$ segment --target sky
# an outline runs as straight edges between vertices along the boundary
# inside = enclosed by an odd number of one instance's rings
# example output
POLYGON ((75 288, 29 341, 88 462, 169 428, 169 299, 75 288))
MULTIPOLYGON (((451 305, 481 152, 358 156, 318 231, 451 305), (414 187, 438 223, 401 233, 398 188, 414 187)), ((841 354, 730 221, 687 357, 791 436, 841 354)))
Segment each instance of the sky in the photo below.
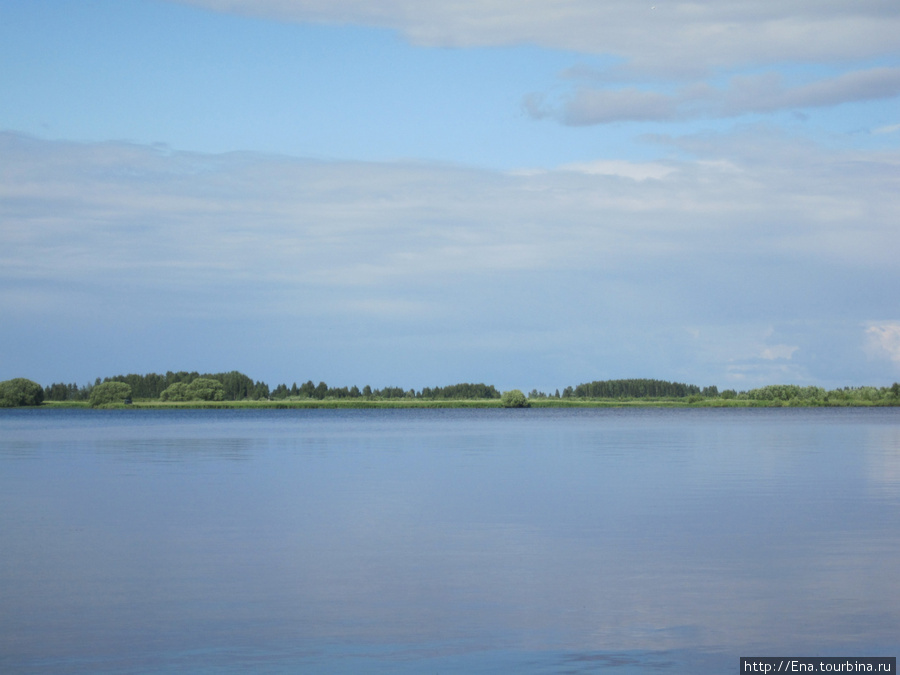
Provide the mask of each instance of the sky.
POLYGON ((547 392, 598 379, 651 378, 741 390, 776 383, 825 386, 887 386, 900 379, 900 8, 896 0, 700 0, 80 0, 0 0, 0 380, 24 376, 46 385, 130 373, 239 370, 270 385, 325 381, 330 386, 429 388, 470 381, 547 392))

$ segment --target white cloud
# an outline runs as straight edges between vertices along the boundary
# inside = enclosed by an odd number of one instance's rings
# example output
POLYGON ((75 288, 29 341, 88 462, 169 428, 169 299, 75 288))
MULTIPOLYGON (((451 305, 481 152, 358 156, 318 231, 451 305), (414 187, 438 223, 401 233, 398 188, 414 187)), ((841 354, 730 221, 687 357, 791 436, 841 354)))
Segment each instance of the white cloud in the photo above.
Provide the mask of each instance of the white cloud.
POLYGON ((754 138, 684 139, 678 142, 702 157, 698 162, 633 162, 602 160, 564 165, 559 170, 509 174, 425 164, 316 162, 248 155, 199 156, 125 145, 45 143, 6 134, 2 143, 4 221, 0 251, 5 274, 28 278, 96 278, 99 273, 145 275, 148 282, 161 285, 174 278, 201 283, 220 277, 345 286, 386 283, 441 274, 493 273, 590 268, 601 262, 611 272, 650 265, 656 259, 696 264, 702 259, 718 267, 722 256, 782 254, 840 265, 890 266, 897 246, 896 214, 900 211, 899 157, 882 153, 856 153, 830 158, 818 151, 758 133, 754 138))
POLYGON ((870 325, 866 330, 869 348, 872 353, 879 357, 886 357, 895 363, 900 364, 900 322, 889 322, 870 325))
POLYGON ((174 0, 221 12, 235 12, 283 21, 362 25, 396 30, 413 44, 428 47, 470 47, 531 45, 608 58, 609 67, 599 72, 578 64, 560 73, 570 91, 561 97, 539 92, 523 95, 522 106, 534 119, 550 118, 572 127, 628 121, 671 121, 704 118, 729 118, 744 115, 827 107, 845 103, 881 100, 900 96, 900 69, 894 65, 900 48, 900 5, 882 0, 861 0, 854 2, 803 0, 758 0, 752 3, 736 0, 642 3, 631 0, 461 0, 426 2, 410 0, 174 0), (784 82, 776 70, 797 66, 821 66, 833 75, 803 82, 784 82), (732 75, 724 87, 712 80, 732 75))
POLYGON ((639 181, 650 179, 662 179, 674 172, 676 168, 656 162, 637 162, 609 160, 595 160, 597 161, 571 163, 560 166, 558 170, 579 172, 587 174, 619 176, 639 181))
POLYGON ((762 363, 742 364, 729 364, 725 370, 726 386, 741 389, 748 389, 768 384, 785 383, 800 384, 808 381, 808 373, 803 369, 793 364, 782 361, 766 361, 762 363))
POLYGON ((646 71, 667 72, 693 72, 752 63, 775 63, 783 61, 828 62, 865 59, 896 53, 900 42, 900 10, 896 3, 879 0, 861 0, 851 3, 834 0, 758 0, 750 4, 741 0, 722 0, 715 2, 635 2, 631 0, 556 0, 455 0, 451 2, 421 2, 417 0, 386 0, 375 3, 365 0, 182 0, 189 3, 217 11, 243 13, 289 21, 368 25, 398 30, 416 45, 465 47, 527 44, 585 53, 617 55, 627 60, 630 67, 646 71))
POLYGON ((781 344, 777 345, 768 346, 761 351, 760 357, 767 360, 777 360, 781 359, 786 360, 790 360, 799 347, 781 344))
POLYGON ((784 87, 780 74, 773 72, 752 76, 732 77, 726 89, 696 83, 669 94, 632 88, 622 89, 579 87, 574 93, 553 104, 540 95, 532 94, 525 97, 524 106, 527 112, 537 119, 549 117, 555 118, 567 125, 578 126, 625 121, 664 121, 700 118, 727 118, 752 113, 766 113, 775 111, 833 106, 844 103, 892 98, 900 95, 900 68, 877 68, 850 72, 831 78, 791 87, 784 87))
MULTIPOLYGON (((0 306, 15 317, 5 325, 62 325, 87 316, 124 324, 227 320, 317 341, 328 331, 408 345, 437 333, 470 348, 478 335, 564 332, 575 337, 557 349, 545 344, 528 358, 531 363, 579 363, 577 378, 603 364, 617 372, 598 372, 595 376, 643 376, 719 383, 729 373, 755 386, 761 373, 802 382, 810 335, 749 333, 745 328, 804 318, 853 323, 892 311, 896 284, 897 219, 900 212, 900 155, 882 152, 827 153, 813 145, 791 142, 760 127, 737 134, 672 140, 700 159, 641 163, 599 159, 549 170, 506 173, 426 163, 324 162, 258 155, 199 155, 124 144, 62 144, 0 133, 0 306), (689 340, 685 328, 702 325, 704 338, 689 340)), ((898 329, 873 324, 871 335, 890 347, 898 329)), ((813 323, 807 334, 827 334, 813 323)))
POLYGON ((786 321, 778 327, 760 322, 733 321, 691 327, 689 332, 693 341, 706 359, 717 363, 726 377, 726 385, 741 388, 756 386, 760 383, 787 382, 801 383, 808 379, 803 364, 793 357, 802 353, 800 345, 790 345, 778 340, 803 338, 808 346, 809 333, 828 331, 820 324, 798 326, 786 321))

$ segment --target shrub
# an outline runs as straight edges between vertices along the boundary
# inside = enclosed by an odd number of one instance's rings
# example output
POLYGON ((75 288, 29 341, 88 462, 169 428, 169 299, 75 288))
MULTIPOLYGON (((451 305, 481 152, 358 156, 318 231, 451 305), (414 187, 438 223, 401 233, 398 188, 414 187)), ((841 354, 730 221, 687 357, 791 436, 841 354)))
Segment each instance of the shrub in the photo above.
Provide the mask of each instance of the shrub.
POLYGON ((219 401, 224 400, 225 390, 221 382, 208 378, 196 378, 188 384, 181 382, 174 383, 161 392, 159 400, 176 402, 191 401, 219 401))
POLYGON ((187 391, 188 385, 183 382, 175 382, 169 386, 160 393, 160 400, 165 401, 184 401, 189 400, 187 391))
POLYGON ((506 408, 519 408, 530 407, 526 397, 523 392, 517 389, 503 392, 501 396, 501 405, 506 408))
POLYGON ((207 378, 197 378, 187 385, 187 393, 190 400, 219 401, 224 400, 224 386, 219 381, 207 378))
POLYGON ((89 400, 91 407, 95 407, 107 405, 124 403, 125 399, 130 398, 132 389, 130 385, 122 382, 112 381, 108 381, 97 385, 92 388, 89 400))
POLYGON ((25 378, 16 378, 9 380, 0 382, 0 407, 37 406, 43 402, 44 396, 43 388, 35 382, 25 378))

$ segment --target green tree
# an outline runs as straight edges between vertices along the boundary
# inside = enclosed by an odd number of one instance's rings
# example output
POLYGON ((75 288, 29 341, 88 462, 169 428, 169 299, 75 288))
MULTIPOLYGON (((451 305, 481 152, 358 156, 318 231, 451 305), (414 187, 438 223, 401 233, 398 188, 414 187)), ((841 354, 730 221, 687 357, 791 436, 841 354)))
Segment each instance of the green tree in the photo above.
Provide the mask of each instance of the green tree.
POLYGON ((506 408, 520 408, 529 407, 528 401, 524 393, 517 389, 503 392, 501 396, 501 405, 506 408))
POLYGON ((190 400, 188 397, 188 385, 183 382, 174 382, 161 392, 159 398, 163 401, 180 402, 190 400))
POLYGON ((802 393, 801 387, 795 385, 768 385, 761 388, 752 389, 747 392, 748 397, 752 400, 771 401, 788 401, 793 398, 800 398, 802 393))
POLYGON ((16 378, 6 381, 0 382, 0 407, 37 406, 43 402, 44 398, 44 389, 37 383, 31 380, 24 378, 16 378))
POLYGON ((250 398, 255 387, 254 382, 250 377, 237 371, 228 372, 213 377, 224 385, 224 395, 227 400, 240 400, 250 398))
POLYGON ((54 383, 51 385, 44 388, 44 400, 53 401, 64 401, 68 399, 69 395, 69 386, 64 383, 54 383))
POLYGON ((211 378, 200 377, 193 379, 190 383, 180 382, 175 382, 165 389, 160 395, 160 400, 173 402, 186 401, 220 401, 225 399, 225 386, 219 381, 211 378))
POLYGON ((125 383, 116 381, 108 381, 96 385, 92 388, 89 401, 91 406, 94 407, 122 403, 131 396, 131 386, 125 383))
POLYGON ((699 386, 680 383, 646 379, 627 379, 623 380, 596 381, 579 385, 574 389, 573 396, 583 398, 638 398, 685 397, 701 393, 699 386))
POLYGON ((193 380, 187 387, 187 393, 190 400, 216 401, 220 401, 224 399, 224 387, 222 383, 217 380, 201 377, 193 380))
POLYGON ((443 387, 425 388, 421 391, 420 398, 433 399, 493 399, 500 398, 500 394, 493 385, 487 385, 483 383, 460 383, 443 387))
POLYGON ((256 400, 265 399, 269 398, 270 393, 269 386, 265 382, 259 381, 254 384, 252 395, 252 398, 256 400))

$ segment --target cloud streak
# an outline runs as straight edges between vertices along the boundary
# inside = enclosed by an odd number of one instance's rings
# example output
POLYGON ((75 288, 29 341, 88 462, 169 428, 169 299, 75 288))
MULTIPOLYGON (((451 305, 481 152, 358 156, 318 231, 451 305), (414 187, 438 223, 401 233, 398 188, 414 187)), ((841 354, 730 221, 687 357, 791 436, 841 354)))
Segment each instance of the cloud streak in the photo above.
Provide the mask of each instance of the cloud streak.
POLYGON ((840 104, 893 98, 900 95, 900 68, 876 68, 846 73, 840 76, 787 88, 778 72, 752 76, 733 77, 725 88, 694 84, 669 94, 631 87, 618 89, 581 87, 573 94, 556 103, 550 103, 541 94, 531 94, 523 99, 524 107, 533 118, 553 118, 573 127, 627 121, 679 121, 702 118, 728 118, 751 114, 835 106, 840 104))
POLYGON ((539 0, 464 0, 428 3, 400 0, 373 3, 360 0, 179 0, 184 3, 220 12, 247 14, 288 22, 364 25, 396 30, 415 46, 467 48, 531 45, 609 59, 602 71, 576 66, 562 73, 563 81, 578 73, 605 85, 580 82, 569 94, 553 96, 539 92, 524 96, 523 107, 531 117, 553 119, 571 127, 624 122, 666 122, 765 114, 786 110, 802 110, 892 98, 900 94, 900 69, 894 64, 900 48, 900 6, 880 0, 863 0, 853 3, 804 0, 762 0, 750 6, 741 1, 636 3, 631 0, 565 0, 549 3, 539 0), (786 65, 827 68, 840 74, 801 83, 785 83, 776 71, 786 65), (730 78, 724 86, 715 83, 724 76, 730 78))
MULTIPOLYGON (((684 138, 676 142, 699 160, 577 163, 554 169, 506 173, 420 162, 326 162, 253 154, 200 155, 125 144, 83 144, 41 141, 13 134, 0 134, 0 307, 13 325, 91 321, 135 325, 189 322, 288 323, 286 350, 300 337, 313 345, 327 329, 353 336, 365 326, 361 339, 399 345, 427 361, 427 345, 455 343, 457 350, 509 343, 503 335, 520 334, 533 361, 581 372, 583 357, 621 365, 596 375, 698 377, 725 385, 733 373, 752 383, 753 376, 789 360, 793 372, 810 378, 808 356, 827 369, 838 357, 822 346, 817 353, 810 333, 774 335, 753 357, 687 340, 689 326, 774 325, 811 321, 826 336, 834 320, 858 326, 874 316, 889 316, 895 299, 882 291, 896 285, 897 215, 900 211, 900 157, 895 153, 826 154, 813 145, 789 142, 766 129, 750 129, 742 136, 684 138), (635 372, 636 358, 648 372, 635 372)), ((478 354, 502 369, 508 357, 501 346, 496 354, 478 354)))
POLYGON ((540 0, 460 0, 450 3, 424 3, 413 0, 388 0, 376 3, 358 0, 182 0, 187 3, 222 12, 235 12, 287 21, 367 25, 397 30, 413 43, 425 46, 475 47, 526 44, 591 54, 612 54, 625 59, 630 67, 645 72, 698 72, 735 66, 789 61, 815 63, 868 59, 896 52, 900 43, 900 10, 895 3, 873 0, 853 2, 801 0, 761 0, 750 5, 739 0, 715 2, 676 2, 636 3, 629 0, 563 0, 551 3, 540 0))
POLYGON ((896 364, 900 364, 900 323, 894 322, 885 323, 872 325, 867 328, 866 332, 869 339, 869 344, 872 351, 876 356, 885 357, 889 359, 896 364))
MULTIPOLYGON (((744 141, 719 138, 727 157, 706 157, 701 161, 575 163, 553 170, 505 173, 423 163, 318 162, 247 154, 210 156, 161 152, 147 147, 112 144, 87 145, 43 142, 6 134, 4 138, 4 269, 42 277, 140 270, 192 276, 275 277, 296 283, 353 286, 413 279, 425 274, 488 274, 592 267, 599 259, 611 270, 639 263, 643 256, 700 255, 716 250, 776 250, 845 264, 882 265, 896 233, 891 218, 897 210, 896 179, 871 184, 871 173, 887 176, 897 168, 895 155, 848 155, 837 161, 799 145, 777 149, 778 137, 768 137, 769 147, 755 155, 736 156, 744 141)), ((713 145, 698 142, 678 141, 693 153, 711 153, 713 145)))

